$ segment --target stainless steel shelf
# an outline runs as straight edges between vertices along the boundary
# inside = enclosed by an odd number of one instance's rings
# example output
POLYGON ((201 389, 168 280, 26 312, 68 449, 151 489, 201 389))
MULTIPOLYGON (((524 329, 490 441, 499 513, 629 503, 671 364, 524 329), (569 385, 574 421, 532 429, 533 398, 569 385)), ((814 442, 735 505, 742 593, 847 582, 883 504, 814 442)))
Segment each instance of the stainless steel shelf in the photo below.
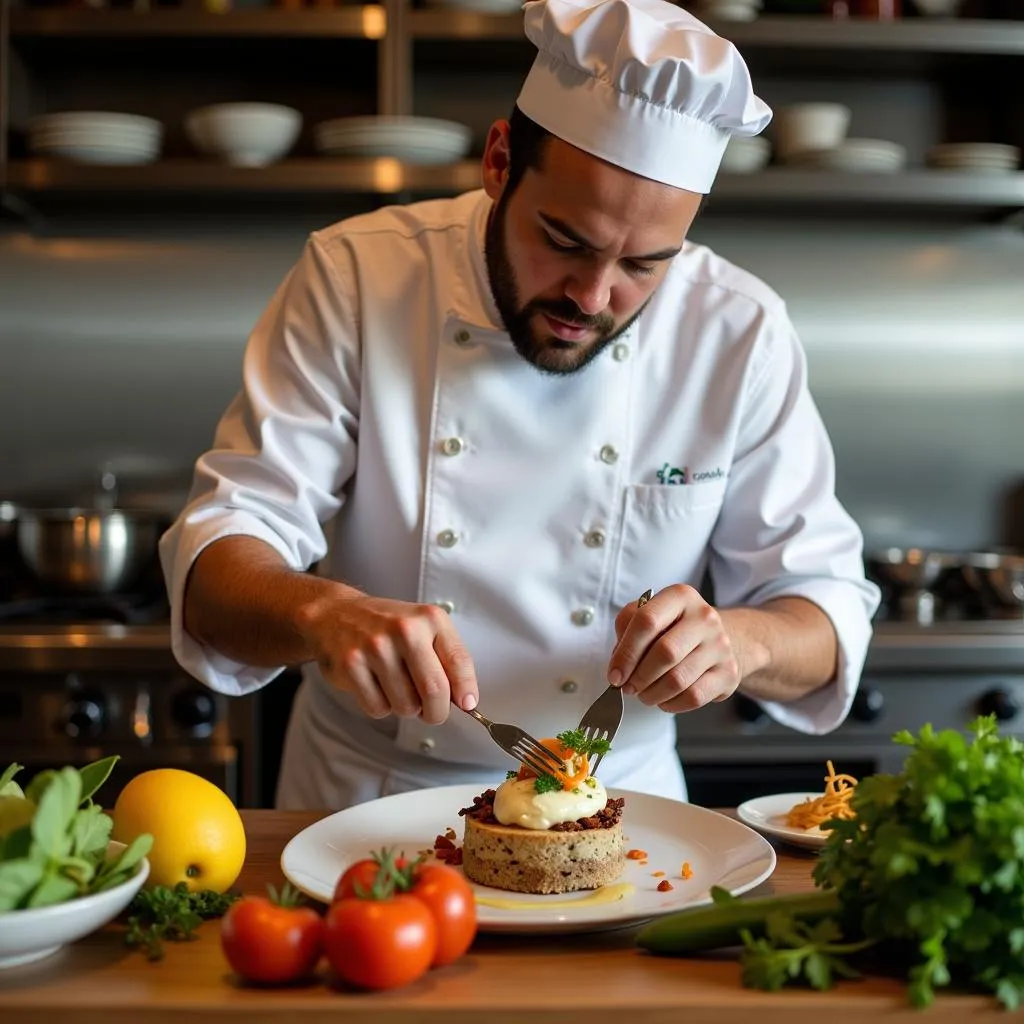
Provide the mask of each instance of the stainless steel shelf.
POLYGON ((387 21, 384 6, 376 4, 292 11, 268 9, 243 9, 220 14, 172 9, 159 9, 146 12, 115 10, 13 10, 10 16, 11 37, 16 42, 23 39, 69 38, 97 39, 102 38, 140 39, 155 38, 240 38, 263 37, 292 38, 348 38, 381 39, 386 33, 387 21))
POLYGON ((456 193, 480 186, 479 165, 473 161, 437 166, 410 166, 391 159, 361 160, 320 159, 290 160, 263 168, 239 168, 204 160, 169 160, 148 165, 123 167, 77 164, 69 162, 41 160, 14 161, 8 166, 7 183, 9 190, 36 195, 64 193, 221 193, 343 194, 347 193, 390 194, 403 192, 456 193))
MULTIPOLYGON (((42 160, 14 161, 8 167, 7 184, 11 192, 41 196, 63 194, 218 194, 269 194, 323 196, 349 194, 390 194, 405 193, 454 194, 480 186, 480 166, 474 159, 444 166, 410 166, 391 159, 343 160, 322 158, 289 160, 264 168, 246 169, 200 160, 170 160, 137 167, 111 167, 42 160)), ((960 172, 924 170, 895 174, 850 174, 771 168, 755 175, 720 175, 712 192, 710 209, 796 207, 810 209, 817 207, 899 209, 946 208, 968 214, 1011 213, 1024 208, 1024 172, 1000 175, 978 175, 960 172)))
MULTIPOLYGON (((812 17, 786 16, 765 16, 750 22, 708 22, 715 31, 746 49, 825 50, 846 50, 975 55, 1024 55, 1024 21, 1006 21, 971 19, 938 20, 922 18, 887 22, 852 19, 841 21, 812 17)), ((410 12, 409 23, 413 39, 456 40, 505 40, 523 38, 521 15, 490 15, 461 11, 421 10, 410 12)))

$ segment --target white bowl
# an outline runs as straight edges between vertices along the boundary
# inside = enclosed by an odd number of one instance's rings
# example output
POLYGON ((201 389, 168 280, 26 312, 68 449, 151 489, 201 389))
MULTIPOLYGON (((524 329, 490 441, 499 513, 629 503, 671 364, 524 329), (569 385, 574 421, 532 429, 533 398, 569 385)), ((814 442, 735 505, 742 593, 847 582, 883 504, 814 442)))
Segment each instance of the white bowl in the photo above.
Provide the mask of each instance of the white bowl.
POLYGON ((302 116, 297 110, 282 105, 262 103, 224 103, 200 108, 189 113, 185 120, 186 131, 193 145, 203 154, 221 158, 233 166, 252 167, 265 166, 284 156, 294 145, 302 126, 302 116))
POLYGON ((773 133, 779 158, 785 162, 802 152, 835 148, 845 139, 852 115, 850 108, 842 104, 821 102, 797 104, 784 107, 778 110, 774 119, 773 133))
POLYGON ((913 0, 914 5, 920 14, 931 17, 953 17, 957 15, 962 4, 963 0, 913 0))
POLYGON ((720 167, 722 172, 744 174, 755 173, 764 168, 770 159, 771 151, 770 142, 762 136, 749 137, 735 136, 729 140, 720 167))
MULTIPOLYGON (((150 869, 148 858, 142 858, 130 879, 111 889, 58 904, 33 909, 17 910, 0 913, 0 969, 23 965, 51 955, 67 944, 74 942, 108 924, 127 908, 148 877, 150 869)), ((108 844, 108 857, 119 854, 124 848, 124 844, 112 841, 108 844)))

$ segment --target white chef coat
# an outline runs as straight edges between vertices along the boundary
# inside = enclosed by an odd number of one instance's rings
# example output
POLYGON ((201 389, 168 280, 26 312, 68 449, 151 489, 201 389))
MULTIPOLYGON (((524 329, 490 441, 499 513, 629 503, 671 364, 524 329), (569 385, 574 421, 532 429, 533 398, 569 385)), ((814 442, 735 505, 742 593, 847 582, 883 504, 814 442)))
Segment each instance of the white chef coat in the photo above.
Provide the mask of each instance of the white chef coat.
MULTIPOLYGON (((315 232, 253 331, 245 354, 243 387, 219 423, 212 449, 198 460, 190 501, 160 544, 171 599, 173 652, 183 668, 216 691, 237 696, 265 686, 284 669, 243 665, 197 643, 182 630, 182 596, 188 568, 207 545, 230 534, 249 534, 269 543, 294 569, 311 567, 376 596, 444 606, 475 661, 482 713, 544 737, 572 727, 603 688, 617 611, 646 591, 682 582, 698 586, 709 570, 718 607, 759 604, 781 595, 803 596, 819 605, 834 623, 841 647, 838 674, 830 685, 791 704, 763 703, 772 718, 805 734, 832 731, 848 713, 865 656, 879 591, 863 577, 862 534, 834 495, 833 451, 807 387, 804 355, 779 295, 700 245, 687 244, 636 324, 583 371, 563 378, 540 373, 516 353, 492 303, 483 250, 489 199, 475 191, 461 197, 378 210, 315 232)), ((392 792, 454 782, 496 783, 513 764, 478 723, 454 709, 443 726, 408 718, 371 722, 309 664, 290 721, 278 795, 281 807, 337 808, 392 792)), ((622 724, 601 769, 606 784, 685 799, 672 716, 628 698, 622 724)))

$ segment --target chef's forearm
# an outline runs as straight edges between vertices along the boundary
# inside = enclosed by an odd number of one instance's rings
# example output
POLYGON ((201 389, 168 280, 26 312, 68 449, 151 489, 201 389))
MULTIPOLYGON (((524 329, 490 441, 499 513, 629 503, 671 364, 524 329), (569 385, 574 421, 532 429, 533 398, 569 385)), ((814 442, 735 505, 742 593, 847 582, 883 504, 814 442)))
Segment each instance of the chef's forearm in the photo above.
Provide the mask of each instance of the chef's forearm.
POLYGON ((795 700, 820 688, 834 679, 838 663, 838 641, 830 618, 813 602, 797 597, 782 597, 757 608, 721 609, 720 614, 732 644, 741 675, 739 692, 753 698, 785 702, 795 700))
POLYGON ((200 554, 193 565, 186 584, 183 613, 185 630, 192 638, 237 661, 254 666, 298 665, 311 660, 314 655, 299 626, 302 617, 311 606, 326 598, 360 594, 346 585, 291 569, 270 546, 252 537, 230 536, 213 543, 200 554))

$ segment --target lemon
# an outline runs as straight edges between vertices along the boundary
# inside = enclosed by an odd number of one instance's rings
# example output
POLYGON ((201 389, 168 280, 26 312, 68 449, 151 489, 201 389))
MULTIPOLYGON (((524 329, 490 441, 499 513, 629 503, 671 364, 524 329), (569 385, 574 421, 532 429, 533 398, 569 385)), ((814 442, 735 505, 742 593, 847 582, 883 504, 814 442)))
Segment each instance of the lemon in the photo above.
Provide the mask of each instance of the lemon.
POLYGON ((151 869, 146 888, 162 885, 170 888, 183 881, 192 892, 207 890, 222 893, 234 883, 240 873, 246 853, 246 836, 240 815, 228 796, 213 783, 193 773, 177 769, 154 769, 133 777, 122 790, 111 813, 113 821, 112 839, 128 844, 138 835, 149 832, 153 837, 153 845, 148 857, 151 869))

